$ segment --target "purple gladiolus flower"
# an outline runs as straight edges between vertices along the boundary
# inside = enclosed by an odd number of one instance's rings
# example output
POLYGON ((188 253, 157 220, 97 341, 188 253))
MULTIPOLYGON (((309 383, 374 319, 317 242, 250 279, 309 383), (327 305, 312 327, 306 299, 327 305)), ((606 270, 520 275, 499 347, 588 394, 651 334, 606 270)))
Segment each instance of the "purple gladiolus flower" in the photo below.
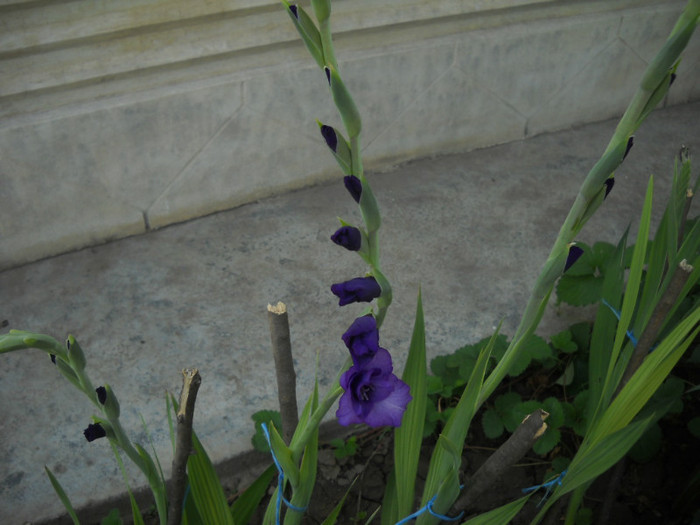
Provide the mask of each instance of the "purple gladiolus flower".
POLYGON ((346 188, 355 201, 359 204, 361 196, 362 190, 362 185, 360 179, 353 175, 348 175, 344 177, 344 183, 346 188))
POLYGON ((373 358, 362 366, 354 365, 344 373, 340 380, 340 385, 345 389, 345 393, 341 396, 336 416, 340 424, 346 426, 353 424, 364 423, 372 427, 387 426, 400 426, 407 405, 412 399, 409 386, 392 373, 393 368, 390 355, 387 350, 379 348, 373 358))
POLYGON ((337 152, 337 145, 338 141, 336 133, 333 127, 325 125, 322 125, 320 129, 322 135, 327 145, 333 152, 337 152))
POLYGON ((349 350, 353 359, 354 365, 359 365, 364 364, 373 358, 375 354, 379 351, 379 335, 376 320, 373 315, 366 315, 356 319, 343 335, 342 339, 349 350))
POLYGON ((107 395, 106 390, 104 386, 100 386, 96 388, 96 393, 100 404, 104 405, 106 401, 107 397, 107 395))
POLYGON ((338 245, 343 247, 351 251, 357 251, 361 248, 362 236, 360 231, 358 228, 350 226, 343 226, 336 231, 331 237, 331 240, 338 245))
POLYGON ((580 258, 584 251, 578 246, 572 245, 569 250, 565 266, 564 273, 580 258))
POLYGON ((361 278, 356 278, 340 283, 333 284, 331 287, 331 292, 339 298, 339 306, 343 306, 355 302, 370 302, 375 298, 381 296, 381 288, 374 277, 363 277, 361 278))
POLYGON ((87 428, 83 431, 84 435, 88 442, 91 442, 95 440, 106 436, 106 430, 98 423, 93 424, 89 424, 87 428))

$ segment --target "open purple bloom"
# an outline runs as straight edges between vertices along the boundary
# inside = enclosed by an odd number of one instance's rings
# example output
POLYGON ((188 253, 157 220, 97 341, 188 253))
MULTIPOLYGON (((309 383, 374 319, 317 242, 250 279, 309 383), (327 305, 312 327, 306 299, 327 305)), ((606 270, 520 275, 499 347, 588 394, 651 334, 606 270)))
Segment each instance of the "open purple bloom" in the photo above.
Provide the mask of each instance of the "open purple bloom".
POLYGON ((362 190, 362 185, 360 179, 353 175, 348 175, 344 177, 344 184, 346 188, 355 201, 359 204, 361 196, 362 190))
POLYGON ((331 240, 338 245, 343 247, 351 251, 357 251, 361 248, 362 236, 360 231, 358 228, 350 226, 343 226, 336 231, 331 237, 331 240))
POLYGON ((409 386, 392 373, 393 368, 390 353, 380 347, 371 360, 361 366, 354 365, 344 373, 340 380, 341 387, 345 389, 345 393, 341 396, 336 416, 340 424, 346 426, 353 424, 364 423, 372 427, 387 426, 400 426, 407 405, 412 399, 409 386))
POLYGON ((356 278, 340 283, 332 284, 331 289, 332 293, 339 297, 339 306, 343 306, 355 302, 369 302, 381 295, 381 288, 374 277, 364 277, 360 278, 356 278))
POLYGON ((355 365, 360 365, 365 363, 372 359, 379 349, 379 336, 376 321, 373 315, 366 315, 356 319, 343 335, 342 338, 345 344, 350 351, 353 361, 355 365))
POLYGON ((91 442, 95 440, 106 436, 106 430, 98 423, 93 424, 89 424, 87 428, 83 432, 85 437, 88 442, 91 442))

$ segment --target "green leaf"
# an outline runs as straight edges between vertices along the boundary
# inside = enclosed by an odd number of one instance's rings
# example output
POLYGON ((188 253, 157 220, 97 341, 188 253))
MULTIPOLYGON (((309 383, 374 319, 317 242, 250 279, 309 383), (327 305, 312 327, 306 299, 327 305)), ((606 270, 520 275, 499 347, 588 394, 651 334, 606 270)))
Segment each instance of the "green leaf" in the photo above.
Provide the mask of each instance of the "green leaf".
POLYGON ((123 520, 122 520, 118 509, 114 508, 109 513, 106 517, 101 520, 100 525, 123 525, 123 520))
POLYGON ((497 439, 503 434, 504 426, 500 416, 496 410, 492 409, 486 409, 482 416, 482 425, 485 435, 490 439, 497 439))
POLYGON ((324 56, 322 43, 320 34, 316 25, 300 5, 296 5, 297 16, 296 17, 290 8, 291 4, 286 0, 281 0, 285 7, 298 32, 312 57, 321 68, 324 67, 324 56))
POLYGON ((73 507, 69 499, 61 485, 58 480, 49 468, 45 465, 45 470, 56 493, 63 504, 68 514, 72 518, 74 525, 80 525, 80 523, 73 507))
POLYGON ((235 500, 231 507, 231 513, 236 523, 245 525, 250 522, 253 514, 265 495, 277 471, 276 466, 272 464, 235 500))
POLYGON ((534 443, 532 449, 536 454, 545 455, 555 448, 555 446, 561 441, 561 435, 560 431, 554 428, 548 427, 544 434, 534 443))
POLYGON ((576 276, 564 275, 560 279, 556 287, 557 296, 559 300, 574 306, 584 306, 599 301, 602 295, 603 277, 598 275, 588 275, 576 276))
POLYGON ((403 415, 402 424, 394 430, 395 441, 394 448, 394 467, 396 474, 397 521, 401 516, 410 514, 414 499, 415 483, 425 420, 427 397, 427 374, 424 319, 421 294, 419 290, 415 317, 414 326, 407 359, 402 378, 410 387, 412 399, 403 415))
POLYGON ((533 334, 529 338, 525 340, 522 352, 528 354, 533 359, 540 361, 553 357, 552 349, 542 337, 533 334))
POLYGON ((192 498, 204 522, 220 525, 234 525, 234 520, 229 508, 221 483, 209 457, 194 431, 192 435, 192 442, 194 453, 188 457, 187 468, 192 498))
POLYGON ((251 443, 255 449, 261 452, 269 453, 270 449, 262 429, 262 423, 268 424, 272 422, 276 428, 282 428, 280 411, 272 410, 260 410, 251 415, 255 425, 255 433, 251 439, 251 443))
POLYGON ((347 497, 354 485, 358 478, 356 477, 352 482, 343 496, 326 518, 321 525, 335 525, 341 510, 347 497))
POLYGON ((573 333, 569 330, 565 330, 552 336, 550 340, 553 346, 557 349, 565 353, 572 353, 579 349, 576 344, 573 340, 573 333))

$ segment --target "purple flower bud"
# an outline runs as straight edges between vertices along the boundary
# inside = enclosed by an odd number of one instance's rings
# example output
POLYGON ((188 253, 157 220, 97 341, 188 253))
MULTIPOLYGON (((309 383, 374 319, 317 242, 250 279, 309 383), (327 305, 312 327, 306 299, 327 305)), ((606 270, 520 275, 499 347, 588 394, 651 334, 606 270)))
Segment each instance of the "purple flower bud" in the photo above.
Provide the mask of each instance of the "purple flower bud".
POLYGON ((93 424, 89 424, 87 428, 83 432, 85 437, 88 442, 91 442, 95 440, 106 436, 106 430, 98 423, 93 424))
POLYGON ((604 185, 605 183, 605 193, 604 198, 607 198, 608 194, 609 194, 613 187, 615 182, 614 177, 609 177, 611 178, 606 179, 604 185))
POLYGON ((565 266, 564 273, 580 258, 584 251, 578 246, 572 245, 569 250, 565 266))
POLYGON ((336 231, 331 237, 331 239, 334 243, 351 251, 357 251, 361 248, 362 236, 359 229, 351 226, 343 226, 336 231))
POLYGON ((326 66, 324 66, 324 71, 326 75, 329 86, 331 83, 331 73, 330 68, 329 68, 326 66))
POLYGON ((370 360, 379 350, 379 335, 375 317, 371 314, 357 318, 343 335, 342 339, 349 350, 353 359, 355 365, 363 364, 370 360))
POLYGON ((364 277, 360 278, 356 278, 340 283, 333 284, 331 287, 331 292, 339 298, 339 306, 343 306, 355 302, 369 302, 381 295, 381 288, 374 277, 364 277))
POLYGON ((56 355, 54 354, 49 354, 52 362, 54 364, 56 364, 56 355))
POLYGON ((672 85, 677 77, 676 73, 672 73, 670 76, 669 87, 672 85))
POLYGON ((103 405, 105 404, 107 398, 107 394, 106 390, 104 386, 100 386, 96 388, 96 392, 98 399, 99 403, 103 405))
POLYGON ((354 200, 359 204, 361 196, 362 190, 362 185, 360 179, 353 175, 348 175, 344 177, 344 183, 346 188, 354 200))
POLYGON ((336 133, 334 129, 330 126, 322 125, 320 129, 322 135, 325 140, 327 145, 333 152, 337 152, 337 142, 338 142, 336 133))
POLYGON ((623 160, 626 158, 629 152, 634 144, 634 136, 630 136, 627 143, 626 150, 623 156, 623 160))
POLYGON ((291 5, 290 4, 289 9, 297 20, 299 19, 297 6, 295 5, 291 5))
POLYGON ((364 423, 372 427, 391 426, 399 427, 407 405, 412 399, 409 386, 392 373, 393 368, 390 355, 387 350, 380 348, 373 358, 362 366, 354 365, 341 376, 340 383, 345 392, 340 398, 336 416, 340 424, 345 426, 353 424, 364 423))

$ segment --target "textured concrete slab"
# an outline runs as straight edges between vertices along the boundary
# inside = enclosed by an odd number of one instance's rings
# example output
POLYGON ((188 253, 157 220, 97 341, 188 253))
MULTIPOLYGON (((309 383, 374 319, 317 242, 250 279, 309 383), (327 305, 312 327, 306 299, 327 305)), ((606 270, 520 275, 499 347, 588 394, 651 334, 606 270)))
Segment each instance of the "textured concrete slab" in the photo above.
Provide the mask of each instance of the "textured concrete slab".
MULTIPOLYGON (((332 125, 340 125, 323 73, 313 63, 278 1, 213 1, 201 6, 179 0, 95 3, 82 0, 52 5, 5 6, 0 24, 0 200, 0 269, 183 221, 332 179, 336 168, 319 139, 315 118, 332 125)), ((419 0, 366 0, 362 2, 339 2, 333 16, 339 66, 363 116, 364 165, 371 170, 437 153, 458 153, 611 117, 623 111, 646 65, 663 43, 683 7, 684 0, 627 0, 580 2, 489 0, 445 0, 426 4, 419 0)), ((694 37, 686 52, 666 106, 700 99, 700 37, 694 37)))
MULTIPOLYGON (((305 400, 311 389, 316 353, 320 353, 321 388, 327 386, 346 356, 340 336, 362 309, 356 305, 339 308, 329 284, 363 274, 362 261, 329 242, 339 217, 357 222, 358 212, 338 177, 331 183, 304 189, 168 228, 0 272, 0 318, 9 328, 38 330, 61 338, 72 332, 88 355, 88 368, 95 385, 110 383, 121 402, 124 423, 133 439, 146 446, 148 439, 139 419, 142 413, 166 473, 171 459, 165 412, 164 392, 180 390, 179 369, 199 366, 203 379, 195 420, 195 427, 216 463, 250 450, 251 412, 276 406, 276 390, 269 351, 266 305, 280 300, 288 304, 300 400, 305 400)), ((533 282, 581 181, 607 143, 617 122, 608 121, 464 154, 421 159, 370 177, 383 213, 382 267, 394 286, 394 300, 380 337, 401 369, 408 344, 418 286, 422 286, 430 357, 487 336, 502 318, 505 333, 512 333, 533 282)), ((90 421, 91 406, 59 375, 43 352, 31 351, 2 356, 0 373, 0 523, 18 523, 46 519, 62 511, 42 468, 47 464, 57 475, 78 508, 121 493, 124 485, 106 441, 85 442, 81 432, 90 421)), ((637 133, 634 149, 617 174, 614 191, 584 231, 581 241, 617 240, 629 223, 634 231, 648 177, 655 174, 657 220, 668 191, 675 154, 683 143, 700 152, 700 103, 659 110, 637 133)), ((547 334, 581 317, 583 312, 550 307, 539 333, 547 334)), ((136 488, 144 483, 132 468, 129 479, 136 488)))

